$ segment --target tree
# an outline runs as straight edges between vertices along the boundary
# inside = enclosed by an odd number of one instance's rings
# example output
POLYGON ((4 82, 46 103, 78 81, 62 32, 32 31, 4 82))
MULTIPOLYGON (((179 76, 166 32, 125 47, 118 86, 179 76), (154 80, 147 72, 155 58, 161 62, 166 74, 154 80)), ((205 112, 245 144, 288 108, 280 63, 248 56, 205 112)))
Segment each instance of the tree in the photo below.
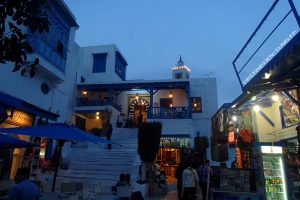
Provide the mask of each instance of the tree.
POLYGON ((138 136, 138 152, 142 161, 147 163, 151 163, 155 160, 158 150, 160 142, 161 132, 162 126, 160 122, 153 122, 149 123, 143 123, 139 129, 138 136))
POLYGON ((31 78, 35 76, 36 71, 36 67, 39 63, 39 59, 37 57, 34 62, 27 62, 27 54, 33 52, 33 50, 29 43, 27 39, 27 30, 33 33, 37 31, 41 32, 46 31, 48 32, 50 23, 48 22, 47 12, 50 8, 47 0, 0 0, 0 63, 5 64, 10 62, 14 64, 13 72, 21 70, 21 76, 28 72, 31 78))
POLYGON ((142 182, 146 182, 146 174, 148 174, 148 178, 150 179, 149 190, 150 188, 150 196, 151 194, 153 184, 152 165, 155 160, 159 147, 161 134, 162 126, 160 122, 152 122, 150 123, 142 123, 139 128, 138 135, 138 152, 140 156, 140 158, 142 162, 142 182))

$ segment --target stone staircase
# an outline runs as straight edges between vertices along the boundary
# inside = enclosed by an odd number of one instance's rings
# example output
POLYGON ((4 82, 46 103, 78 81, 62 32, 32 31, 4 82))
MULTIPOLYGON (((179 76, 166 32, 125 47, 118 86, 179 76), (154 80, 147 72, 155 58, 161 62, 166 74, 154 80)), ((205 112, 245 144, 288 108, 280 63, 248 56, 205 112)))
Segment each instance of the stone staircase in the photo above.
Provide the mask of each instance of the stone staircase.
POLYGON ((64 158, 69 164, 69 170, 59 170, 57 181, 57 188, 61 182, 71 182, 96 183, 101 183, 101 193, 111 193, 111 186, 115 185, 119 178, 120 173, 131 173, 132 180, 136 180, 137 172, 136 167, 138 162, 139 162, 137 150, 137 129, 119 128, 115 128, 112 135, 112 140, 122 145, 112 145, 112 150, 108 151, 106 144, 98 144, 88 143, 88 148, 77 147, 77 148, 70 148, 64 158))

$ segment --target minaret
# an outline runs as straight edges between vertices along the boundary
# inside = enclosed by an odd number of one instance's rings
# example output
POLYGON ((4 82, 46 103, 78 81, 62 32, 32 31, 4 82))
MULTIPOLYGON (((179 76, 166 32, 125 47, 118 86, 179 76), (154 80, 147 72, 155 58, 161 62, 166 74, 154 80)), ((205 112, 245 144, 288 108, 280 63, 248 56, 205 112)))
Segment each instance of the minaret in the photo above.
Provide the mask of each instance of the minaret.
POLYGON ((186 80, 190 78, 190 72, 191 70, 187 67, 189 66, 186 66, 182 60, 181 56, 180 54, 180 58, 179 61, 178 61, 176 66, 172 68, 172 79, 181 80, 186 80))

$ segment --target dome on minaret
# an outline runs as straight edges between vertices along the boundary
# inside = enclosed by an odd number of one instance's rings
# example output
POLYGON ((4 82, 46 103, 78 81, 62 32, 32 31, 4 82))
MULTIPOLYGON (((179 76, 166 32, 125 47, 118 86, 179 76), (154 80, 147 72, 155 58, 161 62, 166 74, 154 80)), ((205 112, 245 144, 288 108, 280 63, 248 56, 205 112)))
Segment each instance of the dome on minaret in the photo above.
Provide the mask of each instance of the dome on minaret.
POLYGON ((182 59, 180 54, 180 58, 179 61, 178 61, 176 66, 172 68, 172 75, 173 79, 177 79, 177 80, 179 79, 184 80, 189 79, 190 75, 190 71, 192 71, 188 68, 189 67, 185 65, 183 60, 182 59))
POLYGON ((184 66, 184 62, 183 62, 180 54, 180 59, 177 63, 177 66, 184 66))

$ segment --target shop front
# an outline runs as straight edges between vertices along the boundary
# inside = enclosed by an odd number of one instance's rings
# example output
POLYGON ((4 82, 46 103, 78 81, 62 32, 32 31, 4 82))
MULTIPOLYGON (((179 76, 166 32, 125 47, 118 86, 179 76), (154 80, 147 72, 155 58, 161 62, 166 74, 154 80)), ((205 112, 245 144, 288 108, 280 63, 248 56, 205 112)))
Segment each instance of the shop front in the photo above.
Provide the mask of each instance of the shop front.
POLYGON ((157 156, 156 157, 156 163, 158 163, 165 172, 167 176, 175 176, 175 172, 178 165, 180 161, 181 152, 181 148, 186 147, 187 147, 188 144, 190 139, 189 135, 185 135, 183 134, 181 135, 162 135, 160 145, 157 156))
MULTIPOLYGON (((1 92, 0 93, 0 115, 1 117, 0 128, 9 128, 25 126, 32 126, 36 123, 48 120, 48 119, 55 120, 57 119, 58 115, 43 110, 22 100, 16 98, 1 92)), ((46 147, 48 140, 44 138, 40 139, 40 138, 35 139, 28 136, 14 134, 13 137, 21 140, 37 144, 41 147, 39 148, 22 148, 0 149, 0 180, 13 180, 18 169, 18 168, 23 167, 31 168, 32 166, 35 150, 37 150, 38 155, 36 158, 38 161, 45 158, 46 151, 46 147)), ((33 176, 35 176, 35 172, 31 171, 33 176)))

